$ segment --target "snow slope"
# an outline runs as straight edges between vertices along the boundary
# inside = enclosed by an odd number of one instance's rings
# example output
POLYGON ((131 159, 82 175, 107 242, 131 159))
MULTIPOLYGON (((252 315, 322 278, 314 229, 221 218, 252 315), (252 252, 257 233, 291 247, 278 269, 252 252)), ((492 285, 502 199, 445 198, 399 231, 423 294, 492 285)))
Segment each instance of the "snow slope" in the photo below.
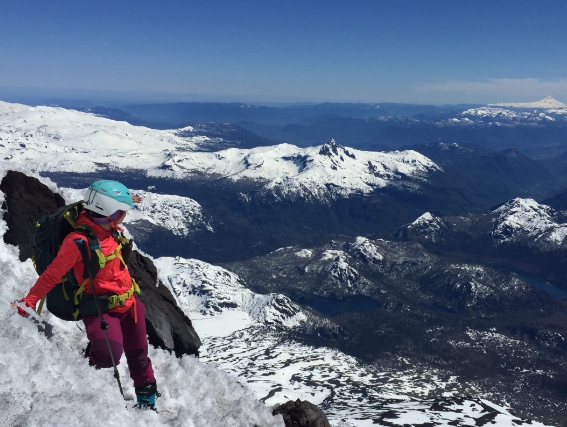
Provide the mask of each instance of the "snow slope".
MULTIPOLYGON (((275 294, 265 295, 255 294, 245 287, 239 277, 223 268, 193 259, 163 257, 155 260, 160 279, 176 297, 179 305, 193 320, 197 330, 201 324, 205 325, 201 320, 206 319, 215 324, 222 325, 225 330, 231 331, 237 326, 242 329, 251 325, 278 325, 288 327, 295 327, 307 318, 298 306, 282 295, 275 294), (235 312, 241 312, 235 316, 235 312), (231 319, 229 324, 227 317, 231 319)), ((199 331, 200 336, 204 335, 199 331)), ((207 331, 203 330, 207 336, 207 331)))
POLYGON ((204 217, 201 205, 194 200, 189 198, 175 195, 164 195, 141 190, 132 190, 132 192, 142 198, 142 202, 135 205, 133 209, 128 213, 126 224, 145 220, 157 226, 163 227, 172 231, 174 235, 186 236, 196 229, 203 228, 213 232, 210 220, 204 217))
MULTIPOLYGON (((143 221, 158 227, 164 228, 170 231, 175 235, 180 236, 188 236, 194 231, 200 229, 206 229, 209 231, 214 232, 210 219, 204 216, 201 205, 191 198, 174 195, 159 194, 143 190, 138 190, 132 189, 132 193, 137 195, 142 198, 142 201, 134 206, 128 213, 124 221, 125 224, 135 224, 143 221)), ((85 191, 85 189, 62 188, 58 190, 61 194, 69 203, 83 199, 85 191)))
POLYGON ((226 178, 235 182, 252 180, 264 183, 264 190, 279 197, 324 198, 330 196, 347 196, 353 193, 371 193, 374 189, 392 185, 413 186, 426 179, 430 172, 440 170, 435 163, 415 151, 397 151, 388 153, 360 151, 343 147, 333 142, 316 147, 302 148, 287 144, 249 149, 229 149, 216 152, 198 151, 200 144, 206 142, 204 137, 181 138, 182 130, 160 131, 109 120, 86 113, 52 107, 30 107, 23 110, 14 107, 14 112, 0 116, 0 156, 5 160, 25 166, 34 171, 87 173, 108 169, 135 170, 151 176, 178 179, 197 177, 226 178))
POLYGON ((75 172, 93 172, 103 167, 145 169, 157 162, 157 166, 167 159, 171 152, 197 148, 200 142, 208 139, 202 137, 183 138, 176 135, 177 130, 167 131, 155 130, 110 120, 91 114, 55 107, 47 107, 43 106, 23 108, 17 104, 9 104, 3 103, 2 110, 9 113, 0 115, 0 152, 4 159, 21 164, 38 171, 75 172))
POLYGON ((0 101, 0 116, 5 115, 7 115, 23 111, 29 108, 28 106, 21 104, 9 103, 2 101, 0 101))
MULTIPOLYGON (((269 408, 257 400, 249 388, 244 387, 232 376, 212 365, 187 356, 177 359, 166 351, 149 348, 158 381, 158 387, 163 396, 158 402, 160 413, 135 409, 132 402, 123 402, 111 370, 96 370, 90 367, 82 352, 86 345, 86 335, 72 323, 60 321, 46 312, 44 317, 55 325, 55 335, 49 339, 38 332, 34 324, 16 314, 8 303, 23 296, 37 277, 30 260, 24 263, 19 262, 17 248, 6 244, 0 239, 0 272, 2 279, 0 290, 0 370, 2 377, 0 384, 0 397, 2 412, 0 422, 2 426, 118 425, 123 426, 234 426, 284 426, 281 416, 273 417, 269 408)), ((134 398, 126 364, 123 358, 119 368, 127 397, 134 398)), ((6 223, 0 219, 0 236, 6 231, 6 223)))
POLYGON ((491 233, 494 239, 499 242, 504 242, 525 240, 529 240, 531 245, 536 246, 541 250, 554 250, 563 248, 567 248, 567 224, 560 224, 555 221, 553 209, 548 206, 539 204, 534 199, 526 199, 516 198, 506 203, 493 211, 495 215, 493 222, 493 227, 491 233))
MULTIPOLYGON (((503 408, 486 401, 456 397, 467 393, 455 377, 435 371, 424 371, 417 369, 397 370, 385 367, 371 367, 362 365, 356 360, 332 349, 306 347, 295 342, 283 343, 275 336, 267 336, 261 331, 250 328, 228 337, 205 339, 203 359, 213 361, 227 371, 248 379, 247 383, 267 404, 289 399, 307 399, 323 408, 331 423, 344 421, 347 426, 368 427, 378 425, 398 426, 417 425, 440 426, 459 426, 482 425, 484 420, 490 419, 493 426, 516 426, 523 421, 511 415, 503 408), (499 409, 493 412, 483 407, 483 403, 499 409)), ((542 423, 533 422, 534 427, 542 423)))

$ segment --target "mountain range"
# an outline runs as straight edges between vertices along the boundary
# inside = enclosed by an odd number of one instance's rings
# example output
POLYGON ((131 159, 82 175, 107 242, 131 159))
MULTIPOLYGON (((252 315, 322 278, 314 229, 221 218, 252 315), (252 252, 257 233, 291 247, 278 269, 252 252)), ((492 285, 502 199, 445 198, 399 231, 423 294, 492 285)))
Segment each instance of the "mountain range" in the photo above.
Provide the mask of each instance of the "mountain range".
POLYGON ((441 106, 381 103, 383 104, 309 104, 272 107, 245 104, 197 103, 130 105, 120 106, 121 110, 101 107, 82 109, 105 117, 160 129, 177 128, 188 125, 209 127, 211 122, 224 126, 232 126, 235 132, 241 135, 241 144, 253 143, 264 137, 263 145, 285 142, 300 146, 309 146, 321 144, 333 138, 343 145, 366 150, 390 150, 399 148, 402 144, 411 145, 427 144, 442 141, 450 143, 475 144, 494 150, 514 148, 528 152, 533 148, 556 147, 555 155, 565 152, 565 121, 567 109, 564 104, 548 96, 538 102, 519 104, 504 103, 491 105, 449 105, 441 106), (248 136, 244 136, 244 131, 251 132, 248 136))
MULTIPOLYGON (((163 396, 160 402, 160 414, 150 414, 153 425, 244 425, 250 422, 259 422, 263 425, 280 425, 277 417, 271 417, 261 401, 268 405, 287 400, 307 397, 323 408, 337 427, 378 425, 398 425, 426 423, 430 425, 481 425, 488 422, 512 426, 526 423, 537 426, 544 424, 521 419, 485 398, 504 400, 510 398, 495 386, 488 392, 481 382, 454 375, 453 366, 435 367, 430 363, 419 362, 412 356, 391 356, 372 364, 364 363, 340 351, 304 343, 308 330, 327 341, 353 334, 342 326, 336 316, 328 317, 307 305, 301 306, 279 293, 258 294, 250 290, 246 281, 231 271, 196 260, 163 257, 153 260, 158 268, 160 282, 171 291, 202 337, 200 363, 192 358, 177 359, 158 349, 151 349, 151 356, 158 371, 163 396), (261 400, 254 404, 251 391, 261 400), (212 405, 206 414, 199 413, 212 405)), ((34 325, 6 309, 2 309, 3 349, 0 353, 0 363, 6 363, 5 382, 10 387, 18 377, 18 400, 35 403, 32 411, 8 401, 4 408, 4 420, 49 423, 51 418, 74 420, 68 406, 55 396, 67 396, 69 382, 80 383, 88 376, 89 385, 99 390, 94 397, 87 392, 91 387, 82 385, 80 392, 74 391, 75 401, 87 405, 81 417, 88 421, 97 416, 87 408, 116 404, 104 398, 117 393, 110 377, 105 382, 104 372, 83 367, 75 353, 85 339, 83 333, 68 323, 59 321, 46 313, 46 317, 55 327, 55 338, 39 337, 34 325), (19 361, 15 371, 13 344, 27 338, 26 351, 41 357, 42 363, 31 357, 19 361), (57 401, 44 408, 37 404, 38 396, 57 401), (34 384, 49 381, 49 386, 41 393, 34 392, 34 384), (69 364, 64 371, 54 358, 69 364)), ((0 288, 0 297, 5 303, 26 289, 24 277, 31 279, 31 262, 19 263, 14 247, 1 243, 0 267, 4 272, 5 285, 0 288)), ((503 350, 515 349, 519 342, 492 328, 487 331, 469 328, 460 339, 449 343, 471 357, 471 339, 474 353, 499 348, 503 350)), ((400 263, 399 253, 392 258, 376 245, 386 248, 388 243, 359 238, 345 249, 361 259, 376 263, 400 263)), ((322 252, 321 261, 332 263, 329 272, 338 287, 346 281, 347 286, 357 285, 344 254, 332 243, 333 249, 322 252)), ((286 253, 309 265, 317 262, 320 252, 316 250, 287 248, 276 252, 285 257, 286 253)), ((114 410, 126 424, 138 424, 149 416, 128 407, 114 410)), ((523 372, 523 379, 549 373, 549 365, 542 371, 535 357, 523 372)), ((520 414, 527 412, 539 415, 541 408, 525 402, 520 414)), ((515 280, 511 284, 521 292, 530 293, 530 288, 515 280)), ((537 337, 548 345, 558 336, 551 334, 537 337)), ((74 200, 76 190, 64 189, 63 194, 74 200)), ((559 407, 539 418, 556 417, 559 407)), ((524 348, 516 357, 526 362, 527 355, 524 348)), ((441 347, 446 335, 444 331, 436 341, 441 347)), ((398 331, 405 335, 406 331, 398 326, 398 331)))
POLYGON ((203 227, 193 235, 190 243, 180 240, 167 241, 149 231, 157 255, 198 257, 208 261, 227 261, 237 253, 244 257, 253 256, 291 244, 321 243, 336 233, 355 235, 388 232, 428 211, 455 214, 486 210, 513 197, 552 197, 562 189, 560 182, 545 168, 514 150, 491 152, 483 148, 441 143, 422 146, 408 146, 409 150, 389 152, 367 152, 342 146, 333 141, 318 146, 302 148, 287 144, 250 148, 234 148, 211 151, 211 144, 222 147, 223 142, 201 135, 192 127, 169 130, 155 130, 110 120, 87 113, 51 107, 6 107, 2 110, 18 110, 0 115, 0 153, 5 161, 26 166, 66 185, 86 187, 95 176, 117 176, 133 188, 153 187, 161 193, 183 196, 197 201, 215 233, 203 227), (231 239, 237 246, 223 244, 232 235, 238 235, 240 239, 231 239), (286 233, 280 233, 281 225, 285 225, 286 233))
MULTIPOLYGON (((333 421, 359 424, 403 425, 406 414, 424 423, 467 424, 474 409, 486 420, 505 420, 483 398, 511 406, 513 414, 553 424, 564 424, 566 376, 563 371, 566 329, 565 285, 566 213, 562 203, 565 188, 555 172, 511 146, 497 151, 485 144, 434 141, 415 145, 412 140, 397 140, 398 150, 379 152, 341 145, 333 139, 303 147, 287 143, 256 146, 249 135, 226 125, 183 124, 181 128, 151 129, 81 111, 56 107, 32 107, 2 103, 0 107, 0 152, 3 170, 14 169, 37 175, 69 201, 79 199, 87 185, 97 178, 116 178, 144 198, 130 213, 126 226, 141 250, 154 258, 162 281, 192 320, 203 341, 203 358, 240 377, 267 405, 306 395, 330 413, 333 421)), ((508 127, 479 123, 472 125, 430 123, 426 126, 482 132, 497 128, 563 132, 556 113, 553 127, 523 123, 508 127)), ((421 118, 366 119, 412 128, 421 118)), ((381 106, 350 105, 351 111, 377 112, 381 106)), ((439 114, 425 106, 414 114, 439 114)), ((481 106, 463 106, 462 112, 481 106)))

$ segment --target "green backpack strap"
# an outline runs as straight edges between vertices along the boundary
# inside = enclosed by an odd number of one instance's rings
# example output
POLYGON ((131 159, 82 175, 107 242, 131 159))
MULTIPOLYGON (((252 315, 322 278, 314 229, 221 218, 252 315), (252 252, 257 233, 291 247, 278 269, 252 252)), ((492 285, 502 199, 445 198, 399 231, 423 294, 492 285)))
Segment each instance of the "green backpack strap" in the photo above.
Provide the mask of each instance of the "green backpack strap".
MULTIPOLYGON (((75 226, 75 230, 80 232, 86 237, 88 245, 88 250, 83 239, 77 239, 75 240, 82 255, 84 267, 83 278, 83 282, 75 294, 75 305, 79 305, 81 296, 89 279, 89 265, 94 279, 99 270, 105 266, 106 262, 118 257, 122 264, 127 268, 127 264, 121 253, 123 245, 130 246, 132 241, 122 235, 113 233, 113 236, 118 244, 117 248, 108 256, 104 256, 99 242, 91 228, 85 225, 75 226)), ((136 281, 132 278, 132 286, 128 291, 120 295, 111 295, 109 298, 109 310, 121 304, 135 293, 140 295, 141 291, 136 281)))
POLYGON ((75 226, 75 230, 83 234, 87 241, 87 245, 85 245, 83 239, 75 239, 74 241, 78 246, 83 258, 84 269, 83 272, 83 280, 88 278, 89 266, 94 277, 98 272, 106 264, 106 260, 101 250, 99 241, 90 227, 86 225, 75 226))
POLYGON ((141 295, 141 290, 137 282, 132 277, 132 285, 130 289, 126 292, 120 295, 111 295, 108 299, 108 304, 109 311, 119 305, 124 305, 126 300, 130 298, 135 294, 141 295))

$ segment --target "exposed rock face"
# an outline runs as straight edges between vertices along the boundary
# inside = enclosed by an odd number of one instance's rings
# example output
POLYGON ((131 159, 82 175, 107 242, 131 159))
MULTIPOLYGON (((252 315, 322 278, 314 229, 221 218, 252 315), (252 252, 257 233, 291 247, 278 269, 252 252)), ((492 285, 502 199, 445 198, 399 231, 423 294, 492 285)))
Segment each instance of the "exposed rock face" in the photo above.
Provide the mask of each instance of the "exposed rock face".
MULTIPOLYGON (((157 270, 151 260, 134 251, 130 257, 128 264, 129 269, 132 275, 138 282, 143 292, 141 298, 146 307, 146 324, 150 344, 173 351, 179 357, 185 354, 191 354, 198 355, 198 350, 201 344, 199 338, 190 321, 178 306, 174 298, 165 286, 157 286, 157 270)), ((53 192, 38 180, 16 171, 9 171, 0 184, 0 189, 5 195, 6 218, 8 229, 4 236, 4 242, 20 247, 20 260, 25 261, 33 255, 33 233, 36 222, 42 216, 52 212, 65 205, 64 199, 58 194, 53 192)))
POLYGON ((149 341, 152 345, 174 351, 179 358, 184 354, 192 354, 198 356, 198 350, 201 344, 199 337, 194 329, 190 320, 177 305, 176 301, 167 288, 160 283, 157 287, 157 269, 151 260, 134 250, 128 262, 128 267, 132 276, 136 279, 142 291, 140 298, 146 307, 146 324, 149 341))
POLYGON ((330 423, 324 413, 315 405, 307 401, 302 401, 298 399, 295 401, 289 401, 276 407, 273 411, 273 415, 282 414, 286 427, 330 427, 330 423))
POLYGON ((4 242, 20 247, 20 260, 24 261, 33 256, 33 244, 32 240, 34 228, 37 221, 41 216, 48 214, 65 205, 63 198, 58 194, 54 193, 37 179, 16 171, 8 171, 0 184, 0 189, 5 195, 5 202, 3 207, 7 210, 4 217, 7 223, 8 229, 4 236, 4 242))

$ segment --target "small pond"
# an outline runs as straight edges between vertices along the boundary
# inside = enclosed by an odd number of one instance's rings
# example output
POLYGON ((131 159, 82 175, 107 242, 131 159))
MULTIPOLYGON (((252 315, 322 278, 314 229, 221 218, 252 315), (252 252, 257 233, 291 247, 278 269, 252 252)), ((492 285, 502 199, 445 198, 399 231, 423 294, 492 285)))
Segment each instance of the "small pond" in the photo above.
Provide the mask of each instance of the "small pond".
POLYGON ((548 283, 543 282, 532 279, 522 275, 518 275, 518 277, 532 285, 534 287, 545 291, 551 294, 557 298, 562 298, 567 296, 567 292, 560 289, 548 283))

